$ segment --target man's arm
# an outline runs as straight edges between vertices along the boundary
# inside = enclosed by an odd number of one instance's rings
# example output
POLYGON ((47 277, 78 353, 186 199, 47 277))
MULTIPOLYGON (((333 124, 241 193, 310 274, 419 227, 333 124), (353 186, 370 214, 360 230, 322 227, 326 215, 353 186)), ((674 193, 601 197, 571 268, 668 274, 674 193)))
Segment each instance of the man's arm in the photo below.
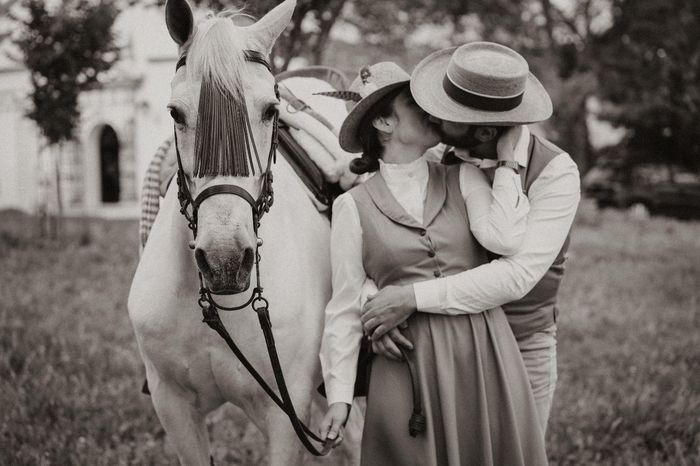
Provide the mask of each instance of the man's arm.
POLYGON ((447 314, 478 313, 521 298, 533 288, 553 263, 563 245, 572 225, 580 198, 580 177, 575 164, 567 154, 559 154, 546 168, 529 189, 530 209, 526 233, 520 250, 512 256, 505 257, 452 276, 413 284, 417 311, 447 314))

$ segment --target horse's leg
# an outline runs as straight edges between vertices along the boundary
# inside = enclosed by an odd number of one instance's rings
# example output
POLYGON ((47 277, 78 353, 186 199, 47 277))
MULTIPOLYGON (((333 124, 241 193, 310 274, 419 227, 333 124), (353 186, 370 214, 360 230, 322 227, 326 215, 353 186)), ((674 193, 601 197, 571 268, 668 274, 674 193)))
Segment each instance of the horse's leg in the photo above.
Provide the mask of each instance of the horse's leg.
MULTIPOLYGON (((269 459, 269 466, 295 466, 301 464, 304 447, 298 439, 295 433, 288 417, 280 408, 273 404, 271 404, 267 412, 268 445, 269 459)), ((302 409, 302 406, 296 405, 297 414, 302 421, 307 422, 307 417, 308 409, 302 409)))
POLYGON ((184 466, 210 466, 209 440, 205 422, 205 414, 200 412, 193 404, 194 394, 188 394, 183 390, 174 385, 161 380, 151 388, 151 394, 154 407, 160 421, 176 451, 180 464, 184 466))

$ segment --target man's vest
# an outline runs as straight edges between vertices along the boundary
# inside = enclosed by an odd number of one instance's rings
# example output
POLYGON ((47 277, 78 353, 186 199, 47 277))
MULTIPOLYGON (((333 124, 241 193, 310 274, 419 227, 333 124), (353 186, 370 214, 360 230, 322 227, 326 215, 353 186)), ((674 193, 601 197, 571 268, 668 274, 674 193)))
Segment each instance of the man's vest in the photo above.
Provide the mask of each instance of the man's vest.
MULTIPOLYGON (((549 327, 555 323, 558 314, 557 301, 558 290, 564 274, 566 254, 570 241, 570 231, 562 247, 553 263, 542 278, 527 295, 520 299, 502 306, 505 311, 514 334, 518 340, 549 327)), ((528 150, 528 166, 520 170, 521 179, 524 193, 529 196, 530 187, 550 162, 563 151, 550 142, 532 134, 528 150)), ((499 256, 490 255, 490 260, 499 256)))

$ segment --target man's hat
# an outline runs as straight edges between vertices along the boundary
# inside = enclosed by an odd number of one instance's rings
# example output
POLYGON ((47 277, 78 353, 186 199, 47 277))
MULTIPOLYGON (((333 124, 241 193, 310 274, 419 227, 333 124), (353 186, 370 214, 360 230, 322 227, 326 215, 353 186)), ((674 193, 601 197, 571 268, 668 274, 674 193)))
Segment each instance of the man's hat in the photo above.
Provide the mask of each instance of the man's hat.
POLYGON ((428 113, 443 120, 461 123, 506 126, 532 123, 545 120, 552 115, 552 102, 544 87, 530 71, 527 62, 520 54, 505 46, 490 42, 475 42, 434 52, 419 63, 411 77, 411 91, 416 102, 428 113))
POLYGON ((345 151, 353 153, 362 152, 362 147, 357 134, 359 125, 369 109, 390 92, 409 83, 410 75, 395 63, 391 62, 381 62, 370 66, 366 66, 361 69, 358 76, 351 84, 347 91, 323 92, 317 94, 339 98, 348 101, 349 112, 340 129, 339 138, 340 145, 345 151))

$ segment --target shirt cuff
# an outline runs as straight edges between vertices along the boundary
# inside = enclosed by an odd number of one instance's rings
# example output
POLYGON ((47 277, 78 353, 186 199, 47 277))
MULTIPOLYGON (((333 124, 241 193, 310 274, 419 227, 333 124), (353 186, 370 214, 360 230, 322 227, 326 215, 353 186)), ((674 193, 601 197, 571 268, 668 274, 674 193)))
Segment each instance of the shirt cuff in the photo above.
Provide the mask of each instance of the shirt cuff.
POLYGON ((519 212, 522 211, 526 214, 529 210, 529 204, 523 190, 521 176, 511 169, 506 169, 504 170, 496 170, 494 177, 492 188, 494 192, 499 192, 506 195, 509 203, 512 202, 512 205, 508 206, 519 212))
POLYGON ((336 380, 326 383, 327 402, 329 406, 334 403, 341 402, 352 405, 354 392, 354 384, 347 384, 336 380))
POLYGON ((504 169, 499 169, 495 171, 493 183, 494 187, 498 186, 511 187, 513 182, 519 188, 517 192, 522 192, 522 186, 521 179, 520 175, 510 168, 504 167, 499 167, 504 169))
POLYGON ((441 309, 442 295, 445 295, 441 291, 444 287, 444 280, 431 280, 429 281, 418 282, 413 284, 413 288, 416 301, 416 307, 419 312, 439 313, 441 309))

